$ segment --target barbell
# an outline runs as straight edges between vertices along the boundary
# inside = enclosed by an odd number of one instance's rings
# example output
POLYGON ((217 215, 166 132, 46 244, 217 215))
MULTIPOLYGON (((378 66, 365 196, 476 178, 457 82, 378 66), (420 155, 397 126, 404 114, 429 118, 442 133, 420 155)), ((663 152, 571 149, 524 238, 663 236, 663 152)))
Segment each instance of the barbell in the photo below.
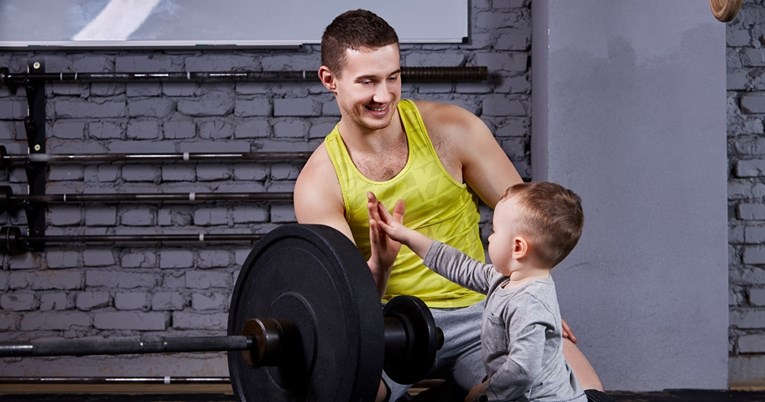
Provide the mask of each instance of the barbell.
POLYGON ((310 156, 311 152, 288 152, 266 151, 255 152, 217 153, 192 152, 174 153, 105 153, 83 154, 51 154, 43 153, 21 154, 8 154, 5 145, 0 145, 0 169, 34 163, 57 164, 80 164, 98 162, 117 162, 121 163, 134 162, 213 162, 217 163, 228 162, 282 163, 304 163, 310 156))
POLYGON ((381 307, 374 281, 363 258, 351 241, 338 231, 327 226, 288 224, 271 231, 255 245, 241 268, 231 297, 227 335, 200 337, 160 337, 152 339, 116 339, 40 340, 0 343, 0 357, 113 354, 228 351, 229 374, 234 393, 240 401, 366 401, 374 399, 383 369, 391 379, 400 383, 413 383, 425 377, 433 366, 436 352, 443 345, 443 335, 425 304, 413 296, 397 296, 381 307))
POLYGON ((14 210, 31 203, 50 204, 95 203, 119 203, 138 202, 143 203, 156 202, 160 203, 179 202, 236 201, 263 202, 289 202, 293 200, 293 192, 198 192, 176 193, 91 193, 79 194, 75 193, 67 194, 14 194, 10 186, 2 185, 0 189, 0 211, 14 210))

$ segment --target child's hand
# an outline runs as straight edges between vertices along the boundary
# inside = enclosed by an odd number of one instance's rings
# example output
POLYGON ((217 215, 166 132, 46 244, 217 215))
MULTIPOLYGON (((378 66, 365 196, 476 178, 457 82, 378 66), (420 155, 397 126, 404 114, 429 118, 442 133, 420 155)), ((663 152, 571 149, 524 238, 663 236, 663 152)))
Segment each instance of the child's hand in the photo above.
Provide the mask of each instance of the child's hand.
POLYGON ((405 209, 404 200, 398 200, 393 209, 392 213, 387 210, 382 202, 378 201, 370 191, 368 198, 369 200, 370 234, 374 231, 376 236, 396 244, 400 247, 401 244, 408 246, 414 253, 423 258, 427 252, 432 240, 426 236, 404 225, 403 220, 405 209), (372 210, 373 206, 377 207, 376 211, 372 210))
POLYGON ((378 207, 377 215, 379 219, 377 223, 382 230, 392 239, 399 242, 404 242, 405 238, 404 234, 407 229, 403 224, 403 217, 405 209, 405 205, 403 200, 398 200, 395 204, 392 215, 383 204, 384 203, 378 201, 377 207, 378 207))
MULTIPOLYGON (((378 267, 384 270, 390 270, 400 249, 400 243, 387 236, 386 232, 382 229, 381 225, 382 219, 380 215, 381 204, 372 192, 368 192, 369 231, 371 254, 370 260, 378 267)), ((381 209, 387 214, 389 221, 394 222, 403 220, 403 205, 402 210, 398 213, 394 211, 394 216, 390 216, 384 208, 381 209)))

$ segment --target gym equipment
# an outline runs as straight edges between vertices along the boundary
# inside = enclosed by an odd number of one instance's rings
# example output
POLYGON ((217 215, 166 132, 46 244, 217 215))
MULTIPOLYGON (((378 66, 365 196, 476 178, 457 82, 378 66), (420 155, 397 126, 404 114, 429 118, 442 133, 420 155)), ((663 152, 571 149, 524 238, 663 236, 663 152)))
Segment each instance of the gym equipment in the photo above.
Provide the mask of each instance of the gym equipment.
POLYGON ((732 21, 737 15, 742 5, 742 0, 710 0, 710 7, 715 18, 720 21, 726 23, 732 21))
MULTIPOLYGON (((175 81, 200 82, 233 81, 268 82, 301 81, 317 81, 316 70, 276 71, 245 71, 223 72, 133 72, 115 73, 101 72, 97 73, 89 72, 66 72, 50 73, 40 72, 18 73, 11 72, 8 67, 0 67, 0 87, 8 87, 12 89, 29 81, 70 82, 86 81, 91 82, 122 82, 155 81, 162 82, 175 81)), ((486 66, 428 67, 410 67, 402 66, 401 71, 401 78, 406 82, 444 82, 467 81, 481 81, 486 79, 488 75, 488 70, 486 66)))
POLYGON ((293 192, 261 192, 225 193, 211 192, 169 193, 121 193, 99 194, 95 193, 81 194, 40 194, 36 195, 30 194, 14 194, 10 186, 0 186, 0 211, 4 211, 16 209, 20 206, 32 203, 61 204, 74 203, 105 203, 128 202, 167 202, 222 201, 281 202, 293 201, 293 192))
POLYGON ((244 243, 252 243, 261 239, 265 235, 258 233, 207 233, 177 234, 155 234, 91 235, 23 235, 20 228, 16 226, 5 226, 0 228, 0 253, 15 255, 22 254, 34 250, 33 244, 43 244, 47 246, 64 246, 77 243, 89 245, 119 244, 126 245, 144 245, 148 244, 165 245, 187 245, 197 243, 221 243, 225 244, 244 243))
POLYGON ((423 301, 410 296, 398 296, 381 307, 376 288, 365 261, 351 241, 338 231, 327 226, 291 224, 273 230, 257 243, 241 268, 232 296, 229 312, 228 335, 207 337, 172 337, 148 339, 118 339, 40 340, 0 344, 0 357, 35 356, 227 351, 231 384, 238 399, 242 401, 366 401, 374 399, 383 370, 396 381, 414 382, 424 377, 433 365, 436 351, 443 345, 443 335, 423 301))
POLYGON ((20 154, 8 154, 5 146, 0 144, 0 168, 36 163, 55 164, 105 162, 189 162, 193 161, 206 162, 227 162, 284 163, 298 162, 303 164, 308 158, 311 152, 259 152, 237 153, 199 153, 195 152, 173 153, 140 153, 136 154, 122 153, 82 154, 52 154, 42 153, 20 154))

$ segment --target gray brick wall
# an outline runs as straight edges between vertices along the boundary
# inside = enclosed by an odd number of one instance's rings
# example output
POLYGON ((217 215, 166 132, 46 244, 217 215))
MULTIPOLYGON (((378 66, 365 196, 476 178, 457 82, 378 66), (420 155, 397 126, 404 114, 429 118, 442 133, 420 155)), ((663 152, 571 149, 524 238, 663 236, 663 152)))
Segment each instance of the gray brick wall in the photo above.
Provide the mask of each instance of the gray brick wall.
MULTIPOLYGON (((228 306, 236 275, 251 245, 192 244, 183 246, 83 246, 49 247, 45 252, 0 256, 0 340, 46 337, 225 334, 228 306)), ((48 83, 47 88, 47 151, 52 154, 91 153, 312 151, 338 120, 339 113, 333 98, 317 81, 294 83, 221 82, 211 83, 48 83)), ((529 177, 530 89, 529 51, 531 30, 529 0, 471 0, 470 44, 403 45, 401 62, 406 66, 487 65, 492 79, 479 83, 404 84, 404 97, 457 103, 480 116, 494 133, 523 176, 529 177)), ((188 233, 265 233, 279 225, 296 221, 291 203, 207 203, 50 205, 46 214, 48 235, 188 233)), ((179 162, 169 163, 51 165, 45 191, 49 193, 111 193, 292 191, 300 166, 293 164, 179 162)), ((235 50, 196 50, 30 51, 0 52, 0 66, 22 73, 31 61, 43 61, 47 72, 294 70, 315 70, 320 66, 318 45, 292 51, 263 49, 235 50)), ((23 86, 15 95, 4 87, 0 89, 0 141, 11 154, 27 153, 23 120, 27 115, 27 100, 23 86)), ((18 195, 26 192, 26 174, 21 166, 0 170, 0 185, 10 185, 18 195)), ((190 367, 171 363, 163 374, 227 375, 218 371, 206 372, 206 367, 219 368, 200 357, 190 367)), ((75 375, 62 357, 51 363, 38 362, 42 374, 75 375), (64 373, 52 373, 55 367, 65 367, 64 373)), ((0 212, 2 224, 26 227, 25 212, 0 212)), ((0 364, 0 375, 16 375, 23 366, 28 374, 34 362, 0 364)), ((489 216, 484 207, 485 225, 489 216)))
POLYGON ((765 116, 765 31, 765 2, 759 1, 745 1, 738 17, 727 25, 728 104, 729 204, 729 245, 730 322, 729 339, 730 368, 729 377, 731 382, 765 381, 765 246, 765 202, 763 188, 765 181, 765 157, 763 120, 765 116))

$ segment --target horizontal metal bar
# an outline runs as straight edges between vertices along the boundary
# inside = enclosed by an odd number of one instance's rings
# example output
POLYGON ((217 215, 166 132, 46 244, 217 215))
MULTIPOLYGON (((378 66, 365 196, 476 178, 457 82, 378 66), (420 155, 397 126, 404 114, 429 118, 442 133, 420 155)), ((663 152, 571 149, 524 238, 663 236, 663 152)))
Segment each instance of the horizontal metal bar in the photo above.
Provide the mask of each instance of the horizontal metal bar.
POLYGON ((276 201, 293 201, 293 192, 257 192, 235 193, 145 193, 125 194, 121 193, 107 194, 41 194, 37 195, 21 194, 12 194, 4 197, 0 193, 0 211, 5 204, 34 203, 53 203, 57 204, 78 203, 138 202, 183 202, 232 201, 253 201, 257 202, 276 201))
POLYGON ((187 352, 205 352, 250 350, 256 345, 252 336, 235 336, 179 337, 170 337, 147 340, 135 339, 85 339, 63 340, 37 340, 26 342, 12 342, 0 344, 0 357, 41 356, 62 356, 66 355, 75 356, 166 353, 187 352))
POLYGON ((202 243, 207 242, 250 242, 259 240, 264 236, 261 234, 213 234, 200 233, 196 234, 161 234, 107 235, 75 235, 67 236, 57 235, 35 236, 21 236, 20 240, 31 242, 39 242, 48 245, 63 245, 75 243, 100 244, 107 243, 133 243, 137 244, 154 243, 187 243, 198 242, 202 243))
POLYGON ((65 246, 73 244, 123 244, 128 245, 165 244, 169 245, 178 244, 189 245, 195 243, 222 243, 226 244, 243 243, 253 243, 260 240, 264 235, 253 233, 232 233, 210 234, 205 233, 189 234, 143 234, 109 235, 61 235, 27 236, 22 235, 20 227, 15 226, 0 227, 0 253, 22 254, 42 245, 57 246, 65 246))
POLYGON ((304 163, 310 156, 311 152, 261 152, 239 153, 157 153, 135 154, 122 153, 82 154, 49 154, 45 153, 35 154, 4 154, 4 147, 0 144, 0 166, 25 164, 29 162, 55 164, 105 162, 157 162, 180 161, 229 162, 243 162, 274 163, 282 162, 289 163, 304 163))
POLYGON ((164 376, 162 377, 0 377, 0 384, 131 384, 135 383, 142 384, 230 384, 230 377, 192 377, 170 376, 164 376))
MULTIPOLYGON (((277 71, 243 71, 221 72, 116 72, 83 72, 13 73, 7 68, 1 68, 0 73, 0 85, 18 85, 30 80, 34 80, 66 82, 77 82, 81 81, 96 82, 156 81, 191 81, 196 82, 219 81, 252 81, 259 82, 300 81, 314 81, 318 83, 316 70, 277 71)), ((488 72, 485 66, 470 67, 466 66, 445 67, 426 66, 422 67, 401 67, 401 79, 406 82, 439 82, 462 81, 481 81, 487 78, 488 72)))

